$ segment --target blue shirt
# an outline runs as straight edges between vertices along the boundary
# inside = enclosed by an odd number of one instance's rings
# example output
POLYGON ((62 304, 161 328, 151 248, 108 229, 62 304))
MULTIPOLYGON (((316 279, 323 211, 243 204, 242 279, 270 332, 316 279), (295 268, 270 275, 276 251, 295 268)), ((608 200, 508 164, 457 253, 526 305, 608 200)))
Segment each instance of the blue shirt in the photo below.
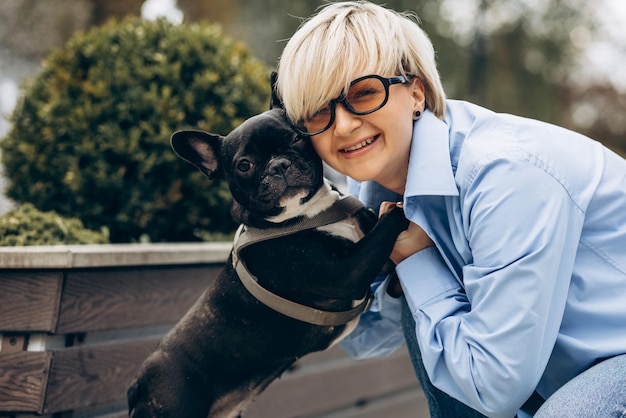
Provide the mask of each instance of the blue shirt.
MULTIPOLYGON (((546 123, 493 112, 465 102, 449 100, 444 121, 427 111, 415 124, 403 205, 407 218, 421 226, 437 246, 416 253, 399 264, 396 269, 416 325, 418 340, 427 372, 435 386, 486 415, 511 418, 535 389, 545 398, 598 360, 626 352, 626 161, 597 142, 576 133, 546 123)), ((403 343, 399 301, 386 295, 386 281, 378 287, 372 310, 363 314, 357 328, 341 344, 348 353, 358 358, 389 354, 403 343)), ((380 201, 399 198, 371 181, 353 188, 366 204, 377 209, 380 201)))

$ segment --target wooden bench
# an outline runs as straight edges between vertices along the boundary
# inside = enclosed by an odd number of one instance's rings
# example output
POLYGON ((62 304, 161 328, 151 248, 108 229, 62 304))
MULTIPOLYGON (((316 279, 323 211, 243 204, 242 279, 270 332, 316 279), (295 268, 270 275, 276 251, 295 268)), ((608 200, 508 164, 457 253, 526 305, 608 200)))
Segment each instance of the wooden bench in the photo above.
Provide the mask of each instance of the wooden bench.
MULTIPOLYGON (((87 417, 126 418, 125 391, 140 365, 161 338, 178 320, 219 272, 230 250, 230 243, 203 243, 199 244, 150 244, 0 248, 0 417, 27 417, 43 415, 52 418, 87 417)), ((397 418, 427 416, 425 401, 404 350, 386 358, 358 361, 350 360, 338 347, 303 358, 254 402, 243 416, 251 418, 270 417, 371 417, 387 416, 397 418)))

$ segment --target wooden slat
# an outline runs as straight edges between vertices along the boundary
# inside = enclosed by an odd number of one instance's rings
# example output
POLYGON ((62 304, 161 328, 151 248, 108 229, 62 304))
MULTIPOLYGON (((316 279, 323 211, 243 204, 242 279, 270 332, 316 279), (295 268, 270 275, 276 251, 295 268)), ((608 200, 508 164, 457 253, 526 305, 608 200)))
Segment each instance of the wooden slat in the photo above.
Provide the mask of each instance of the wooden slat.
POLYGON ((140 366, 148 355, 153 351, 159 339, 154 337, 149 339, 71 348, 54 351, 50 369, 50 373, 43 412, 51 413, 104 404, 125 399, 127 389, 140 366))
POLYGON ((57 332, 62 333, 85 332, 171 324, 176 323, 196 300, 221 269, 221 266, 206 266, 202 267, 142 268, 120 270, 114 269, 71 271, 67 273, 65 286, 61 303, 57 332))
MULTIPOLYGON (((333 411, 319 415, 315 415, 315 418, 408 418, 429 418, 427 402, 421 389, 416 390, 412 388, 390 396, 379 398, 365 404, 362 404, 346 410, 333 411)), ((118 412, 110 412, 103 414, 94 413, 90 411, 89 417, 108 418, 128 418, 128 410, 124 407, 120 407, 118 412)), ((263 418, 295 418, 297 415, 288 415, 282 416, 271 413, 263 418)), ((306 418, 301 415, 297 418, 306 418)), ((83 414, 87 411, 83 410, 83 414)))
POLYGON ((5 412, 21 411, 41 413, 46 383, 46 379, 50 364, 51 353, 43 352, 19 352, 0 355, 0 411, 5 412))
POLYGON ((424 392, 419 388, 412 387, 408 389, 374 399, 370 402, 362 403, 345 410, 334 411, 330 413, 320 415, 326 418, 378 418, 382 417, 403 418, 427 418, 430 416, 427 402, 424 392))
POLYGON ((390 357, 358 361, 351 361, 325 368, 311 368, 308 372, 288 374, 276 381, 250 406, 245 414, 245 418, 262 418, 270 416, 281 417, 299 417, 320 414, 340 408, 345 408, 358 403, 366 402, 377 397, 414 387, 417 394, 420 389, 409 359, 402 351, 390 357))
POLYGON ((104 417, 102 418, 128 418, 128 411, 126 408, 125 410, 115 413, 108 414, 104 417))
MULTIPOLYGON (((362 361, 354 361, 344 357, 338 349, 334 348, 326 352, 313 355, 306 367, 298 366, 270 386, 249 409, 243 416, 247 418, 284 417, 301 417, 332 413, 337 410, 357 411, 363 412, 386 411, 410 411, 425 405, 420 397, 421 391, 413 374, 411 365, 404 353, 385 358, 362 361), (380 398, 391 398, 396 392, 413 392, 416 398, 380 402, 380 398), (319 367, 315 366, 315 356, 320 359, 319 367)), ((50 375, 43 413, 52 413, 80 408, 87 408, 124 400, 126 389, 140 365, 158 342, 158 338, 55 350, 50 368, 50 375)), ((387 415, 401 418, 405 415, 387 415)))
POLYGON ((7 269, 65 269, 132 266, 144 266, 208 264, 221 264, 225 262, 232 247, 232 242, 201 242, 196 243, 162 243, 140 244, 102 244, 80 245, 61 245, 14 247, 0 247, 0 267, 7 269))
POLYGON ((63 277, 63 273, 58 271, 26 271, 0 270, 0 331, 53 331, 56 323, 63 277))

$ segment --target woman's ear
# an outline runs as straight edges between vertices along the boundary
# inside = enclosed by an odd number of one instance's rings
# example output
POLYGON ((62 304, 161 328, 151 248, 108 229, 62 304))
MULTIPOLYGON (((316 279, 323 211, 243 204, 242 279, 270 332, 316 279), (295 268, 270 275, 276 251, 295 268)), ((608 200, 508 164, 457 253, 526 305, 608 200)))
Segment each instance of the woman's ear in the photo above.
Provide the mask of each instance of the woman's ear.
POLYGON ((425 107, 425 89, 423 81, 418 77, 414 77, 411 81, 410 87, 411 97, 413 101, 413 113, 415 114, 416 110, 423 114, 425 107))

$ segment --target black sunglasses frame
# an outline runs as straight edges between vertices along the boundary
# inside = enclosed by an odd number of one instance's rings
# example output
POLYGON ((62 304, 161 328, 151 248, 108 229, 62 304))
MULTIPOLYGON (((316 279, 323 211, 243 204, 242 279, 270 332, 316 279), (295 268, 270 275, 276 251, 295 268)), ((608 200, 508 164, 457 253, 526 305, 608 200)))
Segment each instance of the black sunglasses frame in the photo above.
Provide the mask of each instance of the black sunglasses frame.
POLYGON ((361 116, 373 113, 385 106, 389 98, 389 86, 396 84, 407 84, 410 80, 403 76, 384 77, 373 74, 360 77, 352 81, 349 87, 351 87, 355 84, 366 79, 374 78, 381 81, 385 89, 385 98, 380 105, 370 110, 363 112, 356 111, 346 100, 346 92, 344 92, 338 97, 329 101, 330 118, 328 124, 323 129, 313 132, 308 132, 294 123, 291 123, 292 127, 298 135, 302 136, 309 137, 323 133, 331 127, 335 120, 335 108, 338 103, 342 104, 346 110, 355 115, 361 116))

